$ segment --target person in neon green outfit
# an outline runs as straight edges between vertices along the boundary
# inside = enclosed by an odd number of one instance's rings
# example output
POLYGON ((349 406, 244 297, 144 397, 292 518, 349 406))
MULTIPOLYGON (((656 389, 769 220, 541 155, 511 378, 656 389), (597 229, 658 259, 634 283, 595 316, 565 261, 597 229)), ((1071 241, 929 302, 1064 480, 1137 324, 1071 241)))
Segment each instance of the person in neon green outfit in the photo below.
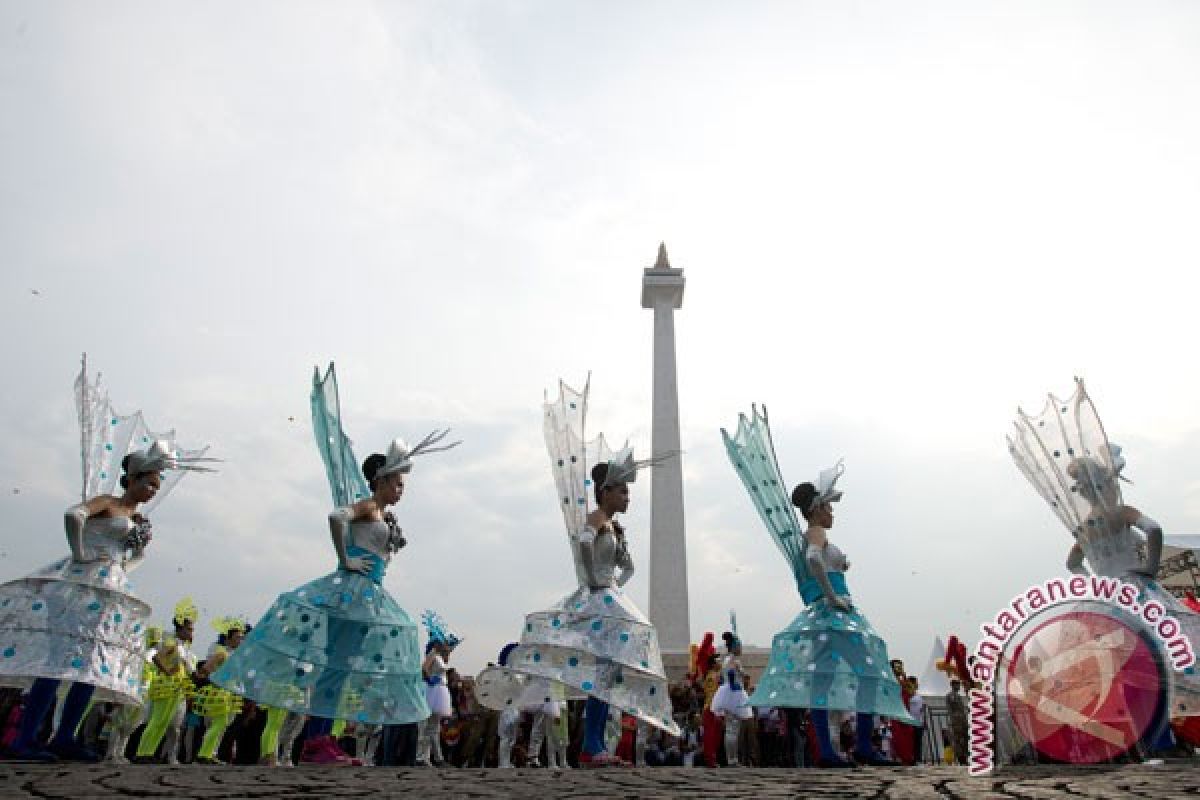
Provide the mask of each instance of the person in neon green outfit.
MULTIPOLYGON (((227 728, 242 707, 242 698, 209 682, 197 694, 193 709, 196 714, 205 718, 206 730, 195 760, 203 764, 221 764, 214 754, 227 728)), ((245 621, 236 617, 222 617, 213 621, 212 626, 218 633, 219 637, 199 672, 205 678, 217 669, 228 659, 231 650, 235 650, 244 638, 247 626, 245 621)))
POLYGON ((267 709, 267 721, 260 739, 260 765, 274 767, 293 767, 292 755, 295 743, 307 719, 306 715, 281 708, 271 707, 267 709))
POLYGON ((194 680, 197 661, 191 647, 198 610, 190 598, 185 598, 176 605, 173 620, 175 636, 166 637, 153 659, 154 670, 148 694, 153 703, 148 724, 143 732, 136 755, 137 761, 143 763, 152 761, 160 743, 164 743, 165 762, 176 766, 179 762, 177 754, 181 730, 186 713, 187 698, 194 692, 194 680))

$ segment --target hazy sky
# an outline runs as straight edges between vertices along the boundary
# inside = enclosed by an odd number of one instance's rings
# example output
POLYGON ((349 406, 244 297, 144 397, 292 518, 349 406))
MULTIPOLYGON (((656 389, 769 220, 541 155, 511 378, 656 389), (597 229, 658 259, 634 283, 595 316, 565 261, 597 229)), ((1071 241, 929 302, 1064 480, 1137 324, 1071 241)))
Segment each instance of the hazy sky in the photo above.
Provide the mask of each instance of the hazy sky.
MULTIPOLYGON (((850 588, 895 655, 920 668, 936 634, 967 636, 1024 586, 1062 570, 1069 537, 1009 460, 1003 441, 1018 403, 1037 411, 1047 390, 1069 394, 1074 374, 1085 376, 1107 428, 1129 457, 1127 497, 1174 533, 1200 531, 1200 382, 1193 364, 1200 165, 1200 5, 1184 2, 435 2, 0 2, 0 423, 0 577, 15 578, 65 553, 60 511, 78 495, 77 432, 70 385, 84 349, 118 402, 226 459, 219 475, 189 477, 155 514, 156 538, 136 581, 163 621, 184 592, 209 613, 261 614, 276 594, 327 572, 335 563, 324 518, 331 504, 307 415, 312 366, 337 360, 348 428, 361 455, 450 424, 466 443, 418 465, 398 514, 411 544, 395 559, 385 585, 412 614, 432 606, 467 638, 454 660, 471 672, 520 632, 522 616, 567 594, 575 582, 539 424, 543 390, 593 374, 593 428, 649 448, 652 316, 639 307, 640 277, 662 239, 689 282, 677 325, 693 633, 723 630, 731 607, 748 642, 764 645, 800 608, 788 567, 772 546, 726 458, 717 432, 755 401, 769 405, 785 479, 795 484, 845 456, 845 492, 833 537, 851 558, 850 588)), ((629 588, 646 608, 648 483, 637 483, 629 526, 640 570, 629 588)))

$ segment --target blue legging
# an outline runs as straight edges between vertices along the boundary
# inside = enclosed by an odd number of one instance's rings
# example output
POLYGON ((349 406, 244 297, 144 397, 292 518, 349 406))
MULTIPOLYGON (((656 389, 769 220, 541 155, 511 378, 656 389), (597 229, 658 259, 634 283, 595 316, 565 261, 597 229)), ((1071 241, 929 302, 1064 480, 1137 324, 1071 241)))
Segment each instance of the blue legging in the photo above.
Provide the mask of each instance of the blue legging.
POLYGON ((327 642, 325 647, 326 663, 314 686, 318 703, 328 703, 335 708, 338 704, 345 682, 349 674, 348 659, 360 655, 367 634, 363 631, 363 623, 356 620, 344 619, 330 616, 328 620, 327 642))
POLYGON ((608 718, 608 704, 589 696, 585 704, 584 735, 582 746, 582 751, 589 755, 596 755, 606 751, 605 742, 605 735, 608 718))
MULTIPOLYGON (((812 709, 809 714, 816 731, 818 746, 821 758, 827 760, 835 760, 840 758, 832 745, 828 721, 828 711, 821 709, 812 709)), ((874 753, 871 741, 871 737, 873 725, 873 715, 860 712, 856 716, 856 754, 865 757, 871 757, 874 753)))
MULTIPOLYGON (((13 746, 14 750, 28 750, 35 746, 38 733, 44 720, 54 703, 60 680, 40 678, 35 681, 28 694, 21 720, 20 732, 13 746)), ((76 730, 95 690, 92 685, 77 682, 73 684, 65 699, 60 723, 51 745, 66 746, 74 743, 76 730)))

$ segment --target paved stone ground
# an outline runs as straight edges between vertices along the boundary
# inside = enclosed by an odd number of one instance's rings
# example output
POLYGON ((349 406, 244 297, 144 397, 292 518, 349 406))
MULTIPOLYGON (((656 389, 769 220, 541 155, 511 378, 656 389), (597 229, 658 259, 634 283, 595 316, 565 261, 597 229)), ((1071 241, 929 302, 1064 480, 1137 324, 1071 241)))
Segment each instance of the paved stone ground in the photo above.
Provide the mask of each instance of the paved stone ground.
POLYGON ((417 770, 301 767, 293 769, 139 766, 121 767, 0 764, 0 797, 73 798, 332 798, 405 796, 423 798, 480 797, 590 798, 595 797, 652 798, 708 795, 715 798, 841 797, 886 798, 1018 798, 1036 800, 1059 798, 1200 798, 1200 761, 1180 761, 1158 766, 1008 768, 986 778, 969 778, 964 769, 943 767, 871 769, 839 771, 760 769, 707 770, 703 769, 509 770, 417 770))

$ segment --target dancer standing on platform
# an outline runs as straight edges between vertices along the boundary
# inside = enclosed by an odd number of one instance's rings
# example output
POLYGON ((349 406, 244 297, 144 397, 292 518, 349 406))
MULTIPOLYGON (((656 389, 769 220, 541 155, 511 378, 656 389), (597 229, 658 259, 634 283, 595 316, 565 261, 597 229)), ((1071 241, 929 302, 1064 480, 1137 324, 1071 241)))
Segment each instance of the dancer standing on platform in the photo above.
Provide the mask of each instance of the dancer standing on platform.
POLYGON ((343 431, 335 372, 332 363, 323 378, 315 369, 311 396, 314 430, 337 508, 328 516, 337 570, 279 596, 246 640, 212 678, 214 683, 266 707, 307 714, 319 720, 310 724, 311 737, 305 744, 304 761, 345 766, 351 762, 330 734, 335 719, 385 725, 423 722, 429 715, 422 677, 416 623, 382 586, 387 564, 406 541, 389 508, 400 501, 415 457, 457 446, 440 444, 449 431, 435 431, 412 448, 397 438, 385 454, 370 454, 358 472, 350 440, 343 431))
POLYGON ((461 642, 460 638, 446 627, 444 620, 433 611, 426 610, 422 616, 422 621, 428 632, 429 639, 426 648, 426 656, 421 668, 426 684, 426 698, 431 713, 423 724, 417 757, 417 766, 440 766, 443 761, 441 742, 441 723, 443 719, 453 716, 454 711, 446 676, 451 652, 461 642))
POLYGON ((871 746, 874 714, 913 722, 901 699, 901 690, 889 664, 886 645, 852 601, 844 576, 850 562, 827 536, 833 525, 832 504, 843 496, 834 486, 844 470, 841 463, 821 473, 816 482, 796 485, 789 504, 772 443, 765 409, 754 408, 750 418, 741 414, 735 437, 721 429, 727 452, 771 536, 788 561, 806 607, 787 628, 774 637, 768 668, 751 698, 752 705, 809 708, 820 746, 820 766, 832 767, 852 766, 833 751, 827 715, 831 709, 857 712, 855 758, 863 763, 875 765, 894 764, 871 746), (802 532, 792 506, 802 512, 808 527, 802 532))
POLYGON ((740 658, 742 650, 741 642, 736 633, 736 616, 731 612, 731 630, 721 634, 728 652, 722 663, 718 688, 711 702, 712 713, 724 721, 724 743, 727 767, 739 766, 739 738, 742 721, 750 719, 754 712, 744 687, 744 675, 740 658))
POLYGON ((31 683, 19 734, 10 751, 15 758, 49 761, 60 759, 94 761, 98 755, 76 743, 75 732, 91 700, 138 706, 143 703, 144 629, 152 612, 149 606, 131 592, 128 573, 142 561, 152 536, 147 514, 171 491, 186 471, 209 471, 201 464, 205 450, 183 450, 177 446, 174 434, 150 431, 140 411, 130 415, 117 414, 98 377, 90 382, 85 358, 74 387, 81 434, 82 502, 65 510, 65 529, 70 555, 23 578, 0 585, 0 685, 28 687, 31 683), (36 739, 62 680, 70 683, 57 732, 45 750, 36 739), (121 494, 113 494, 120 482, 121 494))
POLYGON ((622 589, 634 571, 624 530, 615 517, 629 509, 630 489, 639 469, 676 454, 664 454, 646 461, 636 461, 629 447, 613 454, 601 435, 588 441, 585 429, 589 388, 579 393, 561 382, 559 397, 544 406, 544 433, 569 538, 578 587, 552 608, 527 615, 520 643, 508 656, 508 670, 566 685, 588 695, 581 765, 596 766, 621 762, 606 752, 604 737, 610 705, 678 736, 655 629, 622 589))
MULTIPOLYGON (((1159 602, 1196 647, 1200 647, 1200 616, 1156 582, 1162 554, 1163 528, 1136 508, 1124 504, 1120 487, 1126 462, 1120 447, 1110 442, 1082 380, 1078 379, 1075 393, 1065 401, 1050 395, 1042 412, 1034 418, 1019 409, 1014 434, 1007 439, 1011 456, 1036 490, 1047 501, 1074 539, 1065 564, 1071 572, 1120 578, 1142 588, 1142 605, 1148 597, 1159 602)), ((1170 715, 1176 717, 1200 715, 1200 668, 1193 666, 1181 673, 1174 673, 1170 715)))

